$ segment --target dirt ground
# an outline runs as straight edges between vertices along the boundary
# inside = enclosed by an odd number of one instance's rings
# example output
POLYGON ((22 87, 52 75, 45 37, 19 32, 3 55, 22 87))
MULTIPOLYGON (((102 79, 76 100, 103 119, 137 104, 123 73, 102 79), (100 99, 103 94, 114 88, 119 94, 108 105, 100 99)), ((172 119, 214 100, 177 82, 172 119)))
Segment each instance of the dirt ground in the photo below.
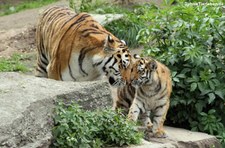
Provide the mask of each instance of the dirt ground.
MULTIPOLYGON (((43 10, 51 5, 59 5, 68 6, 68 0, 59 0, 61 1, 40 8, 32 9, 23 11, 18 13, 0 17, 0 58, 5 57, 9 57, 13 55, 14 53, 18 53, 22 54, 26 56, 26 61, 23 61, 33 70, 29 73, 33 73, 33 71, 35 66, 36 56, 35 47, 36 49, 35 40, 35 27, 37 20, 39 12, 43 10)), ((158 1, 159 0, 132 0, 132 1, 140 3, 147 2, 152 2, 157 4, 161 4, 162 0, 158 1)), ((4 4, 13 2, 13 0, 7 1, 9 0, 4 0, 0 3, 4 4)))

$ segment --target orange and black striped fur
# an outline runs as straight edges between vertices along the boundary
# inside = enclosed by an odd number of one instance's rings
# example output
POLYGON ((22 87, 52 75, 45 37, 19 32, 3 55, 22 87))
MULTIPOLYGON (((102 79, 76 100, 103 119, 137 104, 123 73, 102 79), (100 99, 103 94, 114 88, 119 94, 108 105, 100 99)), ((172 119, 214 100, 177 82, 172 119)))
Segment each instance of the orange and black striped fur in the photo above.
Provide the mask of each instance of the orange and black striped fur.
POLYGON ((116 109, 121 108, 125 110, 125 113, 128 113, 128 118, 135 121, 137 120, 140 114, 140 118, 144 119, 144 123, 153 133, 155 137, 166 137, 163 127, 164 121, 165 121, 167 112, 169 108, 171 91, 172 91, 172 81, 170 75, 170 70, 166 66, 159 62, 151 58, 141 58, 136 55, 134 57, 135 59, 132 65, 131 74, 130 78, 131 78, 130 83, 124 87, 115 89, 118 91, 113 93, 117 95, 113 95, 114 103, 113 108, 116 109), (151 121, 150 116, 150 112, 152 114, 153 124, 151 121))
POLYGON ((124 42, 118 39, 112 34, 106 30, 87 13, 82 13, 76 14, 68 8, 62 7, 51 7, 44 11, 40 16, 36 32, 36 39, 38 55, 37 61, 36 76, 51 78, 56 80, 71 81, 86 81, 99 79, 101 76, 106 75, 111 85, 116 86, 124 85, 126 77, 121 74, 126 73, 126 69, 130 63, 130 54, 128 49, 124 42))

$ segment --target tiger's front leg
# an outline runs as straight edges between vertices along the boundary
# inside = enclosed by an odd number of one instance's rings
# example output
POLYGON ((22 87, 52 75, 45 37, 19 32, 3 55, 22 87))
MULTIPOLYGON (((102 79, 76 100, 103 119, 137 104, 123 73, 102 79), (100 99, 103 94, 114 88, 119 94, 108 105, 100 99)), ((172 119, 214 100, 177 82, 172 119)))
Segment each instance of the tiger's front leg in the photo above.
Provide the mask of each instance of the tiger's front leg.
POLYGON ((141 118, 143 119, 141 119, 144 124, 145 128, 146 126, 148 131, 152 131, 153 123, 151 122, 150 115, 150 111, 147 111, 141 115, 142 117, 141 118))
POLYGON ((59 65, 55 63, 57 63, 56 60, 51 60, 46 69, 47 69, 47 72, 48 78, 57 80, 61 80, 60 76, 60 72, 58 66, 59 65))
POLYGON ((142 102, 136 99, 134 99, 132 104, 129 110, 128 117, 129 120, 137 121, 138 117, 140 113, 141 110, 144 114, 145 112, 145 110, 142 102))
POLYGON ((152 130, 154 137, 163 138, 164 138, 168 137, 164 130, 163 125, 164 127, 164 122, 166 118, 166 116, 169 106, 169 102, 165 103, 165 105, 157 107, 156 108, 155 113, 154 111, 153 124, 153 128, 152 130))

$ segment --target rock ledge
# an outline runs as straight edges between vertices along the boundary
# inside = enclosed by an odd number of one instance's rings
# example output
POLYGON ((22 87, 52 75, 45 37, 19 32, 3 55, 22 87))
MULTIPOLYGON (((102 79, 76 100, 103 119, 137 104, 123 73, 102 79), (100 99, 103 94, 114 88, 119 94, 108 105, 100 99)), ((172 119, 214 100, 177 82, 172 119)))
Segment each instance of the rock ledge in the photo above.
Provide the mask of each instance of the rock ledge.
MULTIPOLYGON (((108 84, 104 80, 88 82, 65 82, 52 80, 43 78, 39 78, 18 73, 11 73, 7 72, 5 73, 0 73, 0 113, 0 147, 6 148, 4 147, 16 148, 20 147, 27 148, 44 148, 50 146, 52 134, 51 136, 52 121, 51 117, 53 113, 52 112, 55 106, 55 100, 59 99, 74 100, 87 109, 103 108, 107 106, 111 106, 111 97, 108 84)), ((192 132, 187 130, 169 127, 165 127, 169 137, 166 139, 160 139, 152 138, 151 142, 143 141, 142 145, 134 146, 129 147, 146 148, 213 148, 211 147, 220 148, 221 146, 218 140, 213 136, 204 133, 192 132)))

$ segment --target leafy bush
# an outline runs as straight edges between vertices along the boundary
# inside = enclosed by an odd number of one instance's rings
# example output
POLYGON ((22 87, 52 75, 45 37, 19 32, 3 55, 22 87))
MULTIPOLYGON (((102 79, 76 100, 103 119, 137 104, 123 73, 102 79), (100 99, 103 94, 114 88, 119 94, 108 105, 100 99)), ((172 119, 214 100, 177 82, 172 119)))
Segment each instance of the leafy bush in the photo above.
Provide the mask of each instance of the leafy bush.
POLYGON ((136 14, 128 13, 123 15, 126 15, 122 18, 118 20, 113 21, 108 24, 105 25, 105 28, 112 33, 117 37, 120 39, 125 40, 127 45, 131 48, 131 47, 135 48, 139 46, 139 44, 137 40, 136 41, 136 36, 137 36, 139 31, 143 26, 136 16, 133 16, 136 14))
POLYGON ((126 41, 128 46, 131 47, 135 48, 140 46, 139 40, 138 39, 140 38, 136 38, 138 34, 139 30, 148 26, 149 25, 149 21, 148 23, 145 16, 144 17, 145 11, 142 9, 145 9, 147 6, 149 10, 156 8, 154 5, 150 5, 146 4, 147 5, 136 5, 131 9, 123 12, 124 17, 122 19, 116 20, 105 25, 105 28, 111 32, 120 39, 122 39, 126 41))
POLYGON ((66 105, 60 102, 56 110, 54 118, 55 126, 53 129, 54 144, 53 142, 54 147, 59 147, 61 148, 66 147, 66 148, 73 147, 84 147, 86 148, 91 147, 95 148, 100 147, 107 145, 120 145, 118 146, 125 145, 136 144, 140 143, 140 139, 142 138, 142 134, 137 132, 134 128, 134 123, 126 121, 122 116, 109 109, 100 110, 94 111, 86 111, 82 110, 80 106, 76 105, 77 104, 66 105))
POLYGON ((137 42, 136 37, 140 29, 144 27, 144 22, 140 19, 136 17, 137 14, 136 9, 132 10, 132 9, 125 8, 118 5, 114 5, 103 0, 82 0, 79 8, 75 8, 74 4, 74 0, 70 0, 70 7, 76 11, 79 12, 85 12, 103 14, 111 13, 114 14, 122 14, 125 16, 124 17, 118 20, 113 21, 105 25, 105 28, 116 36, 120 39, 125 40, 128 46, 131 47, 138 47, 139 45, 138 40, 137 42))
POLYGON ((225 142, 225 89, 224 85, 225 79, 225 61, 224 57, 225 53, 225 15, 223 14, 221 6, 199 6, 191 7, 187 5, 180 5, 162 9, 155 8, 149 11, 147 7, 142 7, 142 11, 146 11, 142 17, 152 21, 150 26, 141 30, 140 31, 137 37, 145 47, 144 54, 152 56, 158 59, 167 65, 172 70, 173 86, 173 93, 171 99, 171 106, 167 118, 167 124, 174 126, 178 126, 188 128, 193 130, 206 132, 212 134, 217 135, 221 142, 225 142))
POLYGON ((77 13, 81 12, 96 13, 100 14, 113 13, 124 13, 125 8, 123 8, 117 5, 113 5, 113 4, 108 2, 104 0, 73 0, 69 0, 69 4, 70 8, 74 9, 77 13))

